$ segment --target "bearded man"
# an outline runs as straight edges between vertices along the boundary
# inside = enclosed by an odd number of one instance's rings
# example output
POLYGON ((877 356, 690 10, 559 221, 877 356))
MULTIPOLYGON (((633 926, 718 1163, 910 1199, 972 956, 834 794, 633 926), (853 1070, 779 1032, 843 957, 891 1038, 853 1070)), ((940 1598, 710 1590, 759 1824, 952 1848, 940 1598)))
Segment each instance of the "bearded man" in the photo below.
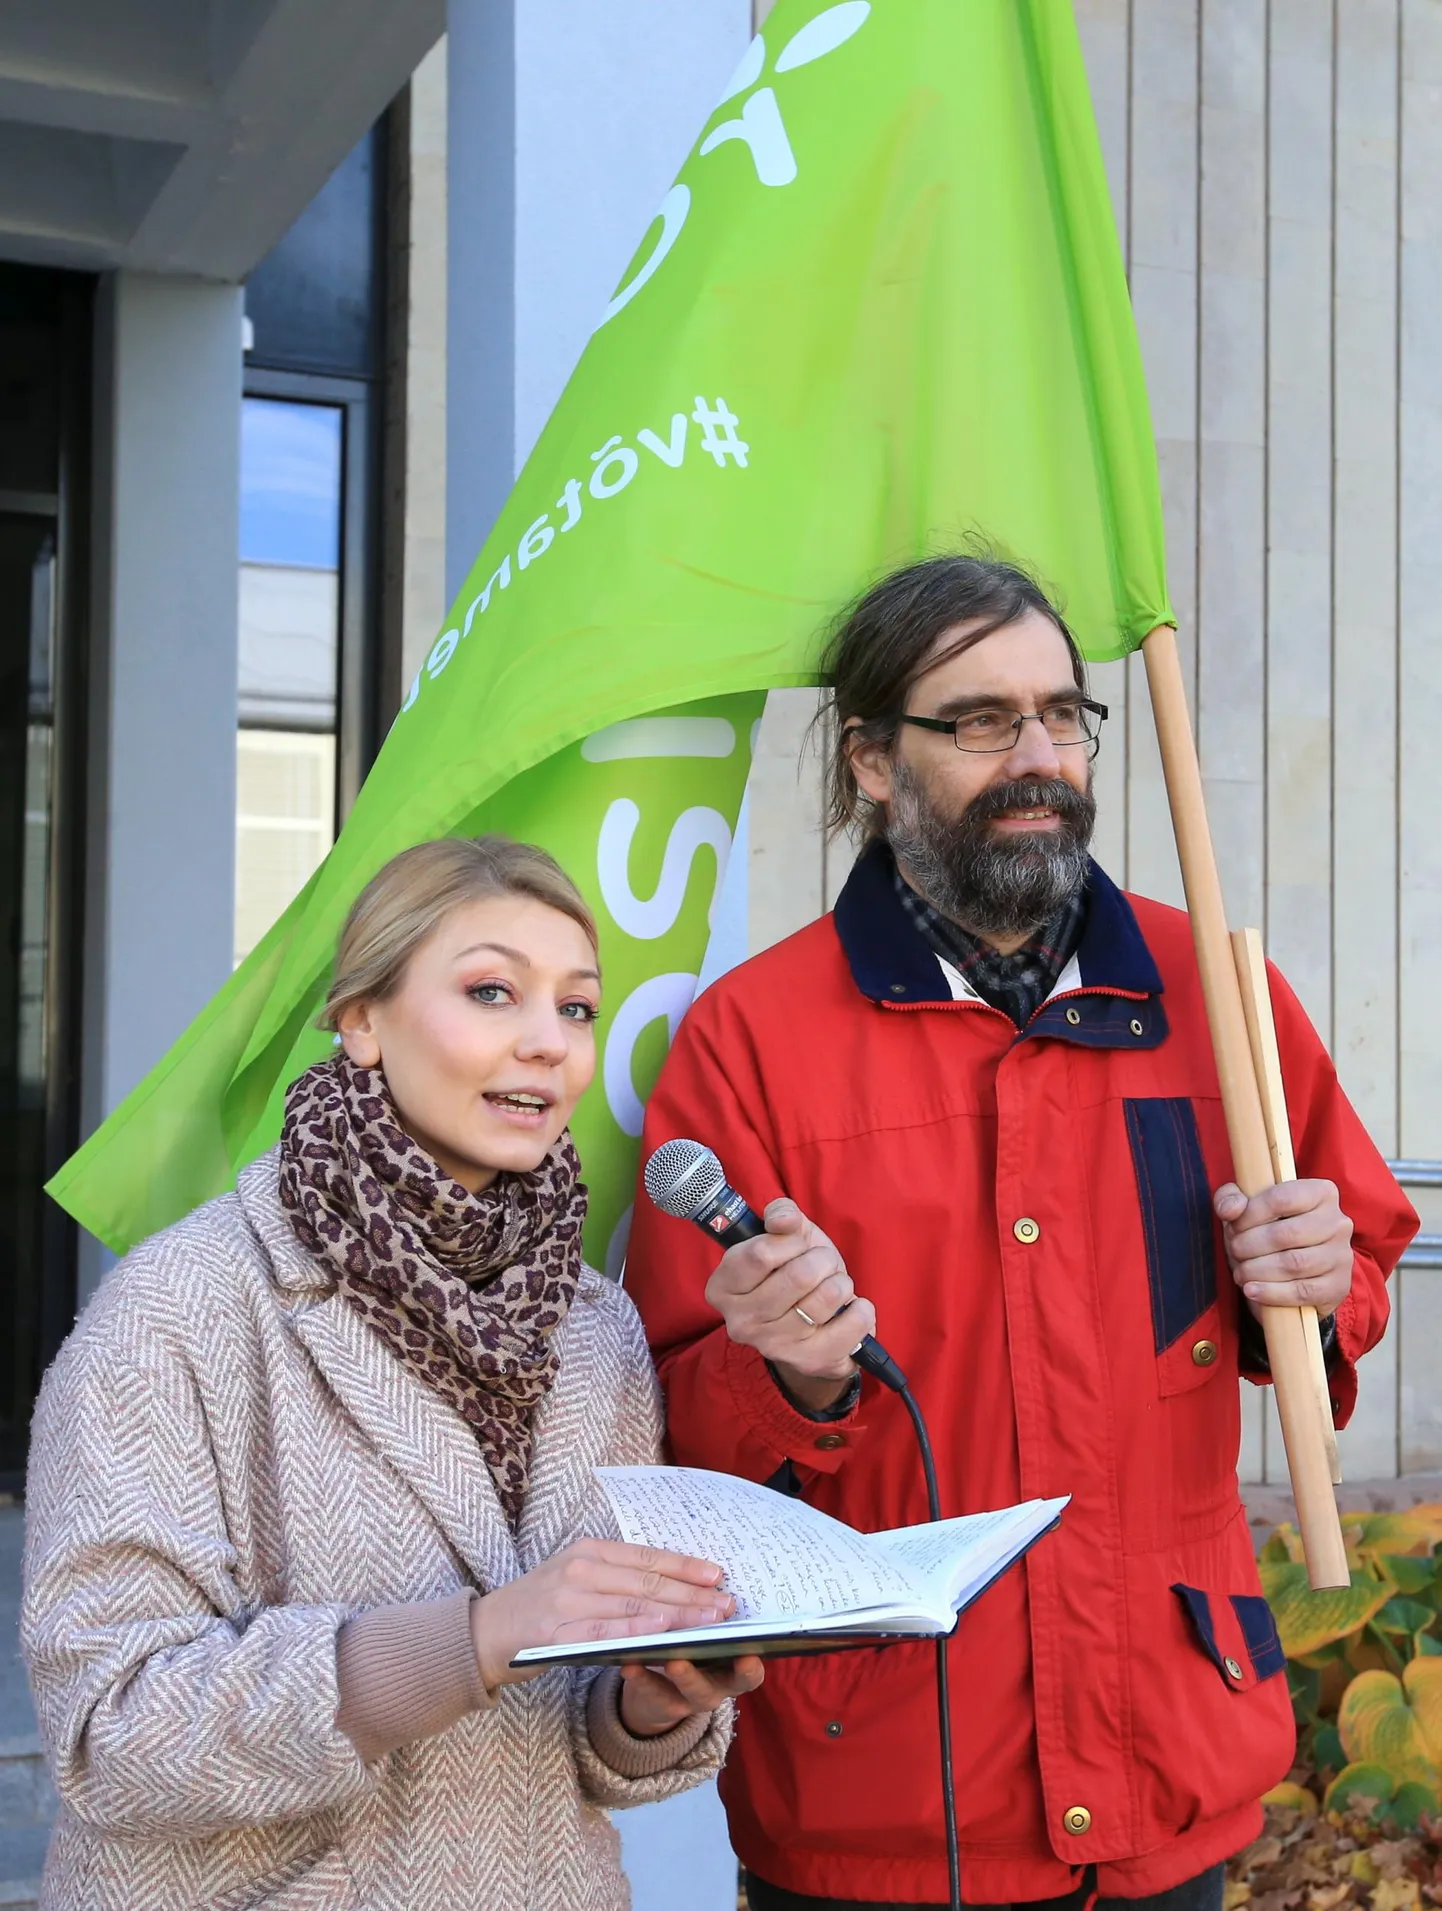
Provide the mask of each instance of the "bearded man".
MULTIPOLYGON (((700 997, 682 1026, 648 1110, 643 1153, 678 1135, 714 1146, 735 1186, 765 1211, 767 1233, 724 1254, 638 1196, 627 1273, 662 1373, 674 1459, 771 1483, 867 1531, 926 1519, 924 1483, 903 1403, 857 1374, 849 1354, 872 1327, 906 1372, 929 1421, 947 1516, 1070 1493, 1062 1525, 964 1615, 949 1648, 964 1896, 972 1905, 1125 1899, 1189 1911, 1222 1905, 1222 1861, 1260 1830, 1259 1795, 1287 1773, 1294 1733, 1280 1645, 1260 1588, 1237 1481, 1239 1375, 1266 1379, 1262 1309, 1311 1302, 1323 1317, 1334 1410, 1341 1425, 1355 1402, 1357 1361, 1385 1330, 1384 1280, 1418 1223, 1340 1089, 1327 1053, 1283 980, 1270 978, 1300 1179, 1248 1200, 1235 1185, 1187 918, 1119 890, 1087 854, 1094 814, 1090 769, 1105 719, 1059 611, 1023 571, 995 560, 943 556, 886 578, 852 610, 831 644, 833 823, 857 827, 865 845, 833 913, 727 975, 700 997)), ((912 1645, 777 1661, 746 1701, 722 1788, 753 1911, 945 1904, 947 1888, 931 1647, 912 1645)))

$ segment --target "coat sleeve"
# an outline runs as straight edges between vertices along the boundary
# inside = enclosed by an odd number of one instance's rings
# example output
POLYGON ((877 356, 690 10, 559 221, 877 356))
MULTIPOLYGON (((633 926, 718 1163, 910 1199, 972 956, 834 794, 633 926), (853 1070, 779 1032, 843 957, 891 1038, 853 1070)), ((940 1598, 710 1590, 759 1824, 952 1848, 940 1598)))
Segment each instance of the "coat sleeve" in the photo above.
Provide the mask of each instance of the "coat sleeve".
MULTIPOLYGON (((848 1463, 867 1433, 858 1408, 823 1426, 792 1408, 756 1350, 732 1342, 704 1293, 720 1254, 696 1226, 660 1213, 638 1184, 626 1265, 626 1286, 640 1311, 665 1390, 667 1440, 676 1461, 766 1482, 788 1459, 805 1471, 834 1473, 848 1463), (843 1446, 830 1437, 839 1424, 847 1431, 843 1446)), ((641 1160, 668 1139, 691 1136, 716 1150, 732 1185, 758 1210, 789 1190, 766 1112, 765 1087, 741 996, 729 978, 703 993, 684 1020, 647 1106, 641 1160)))
POLYGON ((1331 1179, 1338 1186, 1342 1210, 1353 1223, 1353 1275, 1351 1291, 1337 1312, 1337 1346, 1329 1374, 1334 1418, 1339 1427, 1345 1426, 1355 1407, 1358 1386, 1357 1361, 1383 1338, 1390 1312, 1386 1281, 1419 1226, 1419 1220, 1340 1086, 1333 1062, 1295 995, 1280 973, 1269 964, 1269 976, 1298 1177, 1331 1179))
MULTIPOLYGON (((572 1746, 583 1791, 593 1803, 612 1809, 657 1802, 716 1777, 724 1760, 733 1728, 734 1707, 728 1702, 707 1717, 686 1720, 666 1734, 644 1740, 628 1733, 619 1715, 619 1675, 609 1669, 591 1669, 574 1674, 570 1708, 572 1746)), ((623 1365, 621 1402, 603 1464, 618 1466, 654 1465, 661 1462, 661 1406, 655 1373, 636 1309, 622 1292, 608 1298, 618 1311, 623 1365)))
POLYGON ((42 1733, 63 1803, 84 1825, 109 1834, 177 1837, 301 1817, 357 1799, 375 1784, 337 1722, 336 1636, 347 1611, 322 1605, 244 1607, 233 1575, 235 1566, 199 1392, 181 1351, 127 1323, 122 1334, 100 1335, 83 1326, 57 1359, 42 1388, 31 1445, 21 1635, 42 1733))

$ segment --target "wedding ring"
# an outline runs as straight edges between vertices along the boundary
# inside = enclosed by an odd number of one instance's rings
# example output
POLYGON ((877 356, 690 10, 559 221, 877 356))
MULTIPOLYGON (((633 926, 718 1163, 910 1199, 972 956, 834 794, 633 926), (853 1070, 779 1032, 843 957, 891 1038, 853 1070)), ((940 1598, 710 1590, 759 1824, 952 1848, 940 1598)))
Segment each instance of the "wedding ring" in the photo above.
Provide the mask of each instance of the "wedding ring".
POLYGON ((819 1324, 811 1317, 797 1304, 793 1310, 809 1327, 815 1329, 819 1324))

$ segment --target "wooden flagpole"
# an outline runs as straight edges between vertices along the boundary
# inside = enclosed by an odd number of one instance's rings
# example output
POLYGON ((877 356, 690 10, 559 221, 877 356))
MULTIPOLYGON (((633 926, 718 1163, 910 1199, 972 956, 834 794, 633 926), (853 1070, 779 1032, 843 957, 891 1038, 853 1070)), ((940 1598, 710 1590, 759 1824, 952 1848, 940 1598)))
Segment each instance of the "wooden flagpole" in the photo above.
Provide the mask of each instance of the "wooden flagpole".
MULTIPOLYGON (((1254 1065, 1211 836, 1174 629, 1158 625, 1142 647, 1237 1183, 1250 1196, 1275 1183, 1261 1091, 1254 1065)), ((1301 1309, 1274 1307, 1264 1309, 1262 1320, 1310 1583, 1316 1589, 1348 1586, 1350 1579, 1331 1480, 1331 1464, 1301 1309)))
MULTIPOLYGON (((1262 937, 1259 930, 1250 927, 1232 932, 1232 942, 1255 1073, 1262 1094, 1263 1110, 1275 1180, 1285 1183, 1297 1176, 1262 937)), ((1314 1306, 1300 1308, 1312 1376, 1327 1446, 1331 1481, 1336 1485, 1342 1478, 1318 1316, 1314 1306)))

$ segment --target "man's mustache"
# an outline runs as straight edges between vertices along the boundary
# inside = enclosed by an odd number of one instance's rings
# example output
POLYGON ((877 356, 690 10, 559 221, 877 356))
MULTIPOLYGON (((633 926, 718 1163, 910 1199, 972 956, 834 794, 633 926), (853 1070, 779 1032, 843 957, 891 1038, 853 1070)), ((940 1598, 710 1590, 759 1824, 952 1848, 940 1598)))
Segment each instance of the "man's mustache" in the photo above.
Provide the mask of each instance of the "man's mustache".
POLYGON ((1049 809, 1057 813, 1064 823, 1087 826, 1094 815, 1094 799, 1064 780, 1026 778, 995 785, 979 793, 966 808, 967 820, 974 824, 985 823, 1014 810, 1049 809))

